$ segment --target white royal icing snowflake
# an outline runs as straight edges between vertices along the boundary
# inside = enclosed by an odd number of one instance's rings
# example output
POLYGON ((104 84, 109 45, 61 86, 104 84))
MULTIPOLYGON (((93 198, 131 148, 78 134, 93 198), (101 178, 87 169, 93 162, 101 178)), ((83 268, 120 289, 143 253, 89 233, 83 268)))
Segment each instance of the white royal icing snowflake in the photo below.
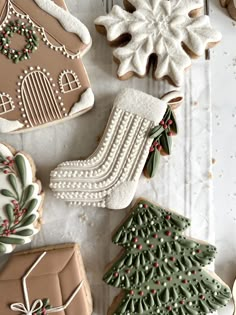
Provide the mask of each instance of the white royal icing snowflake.
POLYGON ((191 65, 191 55, 201 56, 209 45, 221 41, 221 34, 212 28, 209 17, 205 15, 196 16, 200 13, 188 14, 192 11, 202 8, 203 4, 203 0, 130 0, 127 2, 135 8, 135 12, 129 12, 116 5, 108 15, 99 17, 95 21, 95 25, 105 27, 107 34, 108 41, 113 42, 125 34, 131 35, 131 39, 127 45, 118 48, 114 50, 114 57, 119 61, 118 76, 121 78, 128 74, 136 74, 143 77, 146 74, 150 56, 155 53, 158 58, 158 62, 154 72, 154 76, 157 80, 168 76, 176 86, 182 83, 185 69, 191 65))

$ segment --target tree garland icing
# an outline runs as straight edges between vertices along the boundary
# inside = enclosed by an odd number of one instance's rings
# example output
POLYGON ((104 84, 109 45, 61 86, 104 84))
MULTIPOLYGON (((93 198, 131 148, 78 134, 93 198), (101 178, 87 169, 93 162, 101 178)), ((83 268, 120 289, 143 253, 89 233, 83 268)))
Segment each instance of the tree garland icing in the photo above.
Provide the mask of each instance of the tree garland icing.
POLYGON ((145 174, 149 177, 154 177, 157 171, 159 164, 161 154, 167 155, 171 155, 172 140, 172 136, 177 134, 178 132, 177 122, 176 121, 175 116, 169 104, 165 115, 159 124, 159 125, 154 127, 150 133, 150 137, 153 138, 153 142, 150 151, 144 170, 145 174))
POLYGON ((113 243, 123 247, 124 251, 103 278, 106 283, 125 291, 120 295, 119 303, 113 302, 117 307, 110 315, 131 314, 192 315, 203 315, 214 311, 227 304, 231 294, 230 289, 221 282, 212 277, 203 267, 212 262, 216 252, 216 247, 184 237, 181 233, 191 225, 189 220, 179 215, 166 210, 145 200, 141 200, 134 206, 133 211, 113 236, 113 243))
POLYGON ((38 183, 33 183, 33 177, 32 168, 29 161, 23 153, 18 153, 14 156, 8 148, 4 145, 0 143, 0 253, 7 253, 12 251, 16 245, 21 245, 30 242, 32 236, 38 232, 36 225, 39 218, 39 215, 38 211, 41 205, 42 200, 41 189, 38 183))
POLYGON ((30 59, 30 54, 34 52, 37 48, 39 44, 39 40, 33 27, 33 26, 25 24, 23 21, 17 20, 10 20, 6 25, 0 33, 0 52, 5 55, 8 59, 10 59, 15 63, 17 63, 24 60, 30 59), (26 44, 22 51, 11 48, 10 43, 11 45, 11 38, 15 35, 13 34, 18 34, 25 37, 26 43, 26 44))

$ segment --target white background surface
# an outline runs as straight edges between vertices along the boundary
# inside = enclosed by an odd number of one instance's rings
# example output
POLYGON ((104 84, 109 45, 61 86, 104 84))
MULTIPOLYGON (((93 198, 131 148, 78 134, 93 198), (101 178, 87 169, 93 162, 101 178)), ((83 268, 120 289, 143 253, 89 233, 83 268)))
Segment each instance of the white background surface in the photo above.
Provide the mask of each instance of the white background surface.
MULTIPOLYGON (((226 10, 220 7, 218 0, 213 0, 210 2, 211 8, 210 14, 214 25, 223 33, 223 39, 220 45, 215 48, 211 55, 212 89, 213 127, 213 158, 217 160, 213 168, 214 198, 215 227, 216 243, 219 252, 216 261, 216 271, 231 287, 236 276, 236 143, 235 139, 236 129, 236 25, 228 15, 226 10)), ((220 314, 229 315, 233 313, 232 304, 225 309, 219 312, 220 314)))
MULTIPOLYGON (((108 302, 104 304, 104 300, 110 296, 110 289, 101 283, 104 267, 108 260, 108 256, 114 258, 109 228, 101 236, 99 232, 109 223, 113 230, 125 213, 113 213, 97 209, 68 209, 63 203, 54 199, 47 188, 49 183, 49 172, 59 163, 66 160, 88 156, 96 148, 96 137, 101 134, 107 120, 113 99, 121 87, 126 87, 127 83, 122 83, 115 79, 116 66, 112 63, 111 50, 101 36, 95 32, 92 21, 98 15, 102 13, 102 0, 79 1, 67 0, 73 10, 88 25, 94 39, 94 45, 91 51, 84 59, 95 91, 97 106, 92 112, 78 119, 30 134, 13 136, 4 136, 4 139, 19 149, 23 148, 33 156, 37 164, 39 176, 42 180, 47 193, 46 205, 44 215, 45 224, 41 232, 33 242, 33 246, 60 242, 77 241, 81 243, 86 266, 89 272, 96 304, 95 314, 105 314, 108 302), (70 221, 77 222, 76 230, 70 228, 70 221), (52 232, 51 224, 57 228, 57 233, 52 232), (98 299, 98 290, 102 290, 98 299), (66 210, 67 221, 64 220, 66 210), (88 19, 88 6, 90 10, 88 19)), ((213 25, 223 33, 223 41, 211 53, 213 125, 213 157, 216 161, 213 168, 215 229, 217 247, 219 253, 216 260, 216 271, 228 285, 232 285, 236 272, 236 211, 235 207, 236 199, 236 149, 234 135, 236 131, 236 102, 234 96, 236 92, 236 28, 224 9, 219 6, 218 0, 211 0, 211 14, 213 25)), ((210 116, 206 108, 196 107, 196 110, 188 106, 180 109, 178 115, 180 119, 189 116, 191 108, 193 125, 189 120, 185 121, 185 127, 192 131, 193 138, 185 140, 188 145, 198 148, 199 159, 195 159, 199 164, 199 170, 205 173, 209 168, 209 143, 210 116), (198 115, 204 117, 202 123, 204 127, 205 140, 201 139, 196 119, 198 115), (200 113, 201 109, 205 112, 205 116, 200 113), (209 119, 209 128, 206 124, 209 119)), ((159 187, 157 195, 159 202, 183 213, 184 209, 181 205, 184 200, 177 198, 178 193, 174 196, 174 189, 167 189, 165 184, 173 175, 171 170, 179 170, 182 177, 181 168, 177 163, 182 160, 181 142, 184 138, 183 128, 175 142, 172 156, 167 160, 162 162, 160 174, 158 175, 159 187)), ((192 177, 197 180, 192 192, 193 198, 197 190, 207 194, 204 198, 194 199, 193 208, 186 207, 190 212, 185 214, 193 219, 193 235, 201 239, 206 239, 205 232, 211 234, 208 228, 213 226, 213 219, 209 217, 206 224, 207 228, 200 229, 197 223, 201 218, 205 218, 205 208, 209 207, 209 180, 205 178, 201 186, 198 181, 203 179, 203 174, 192 177)), ((195 64, 193 69, 188 74, 189 80, 194 82, 193 91, 189 91, 189 82, 185 88, 193 97, 193 101, 198 101, 202 104, 208 104, 208 72, 195 64)), ((157 88, 157 84, 150 79, 138 80, 128 81, 128 86, 134 86, 160 97, 161 93, 157 88)), ((145 192, 144 196, 148 196, 151 192, 142 179, 142 189, 138 193, 145 192)), ((232 315, 232 305, 218 313, 221 315, 232 315)), ((185 188, 188 184, 179 174, 175 176, 185 188)), ((188 168, 193 168, 194 154, 193 149, 193 158, 189 157, 188 168)), ((176 182, 177 192, 181 190, 176 182)), ((160 88, 166 87, 161 83, 160 88)))

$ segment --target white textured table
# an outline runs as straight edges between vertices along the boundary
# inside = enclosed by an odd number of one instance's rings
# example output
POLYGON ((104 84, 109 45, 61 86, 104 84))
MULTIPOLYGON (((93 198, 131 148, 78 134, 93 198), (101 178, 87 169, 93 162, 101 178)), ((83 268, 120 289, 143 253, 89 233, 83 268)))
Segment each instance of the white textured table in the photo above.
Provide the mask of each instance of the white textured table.
MULTIPOLYGON (((236 121, 236 48, 235 44, 236 36, 236 30, 235 23, 227 14, 227 10, 220 8, 219 1, 211 0, 211 17, 214 23, 223 35, 223 41, 218 47, 214 49, 211 60, 212 84, 213 131, 213 157, 216 161, 213 170, 214 195, 215 228, 216 242, 219 252, 216 262, 216 269, 218 273, 228 284, 232 286, 236 273, 236 148, 235 143, 236 121)), ((232 304, 220 312, 220 315, 230 315, 233 313, 232 308, 232 304)))
MULTIPOLYGON (((124 215, 124 211, 114 212, 98 209, 70 209, 61 201, 55 200, 48 188, 50 171, 59 163, 63 161, 85 157, 92 153, 97 144, 96 139, 103 131, 115 96, 121 87, 135 87, 157 96, 174 88, 162 82, 158 83, 152 80, 151 76, 142 80, 134 79, 124 82, 118 81, 115 76, 116 66, 112 61, 111 50, 102 36, 96 33, 93 23, 94 18, 111 8, 112 1, 94 0, 81 1, 67 0, 68 7, 85 22, 91 31, 94 43, 92 50, 84 59, 94 90, 96 98, 96 106, 94 110, 80 118, 49 128, 23 135, 9 136, 0 136, 3 140, 7 141, 19 149, 24 149, 33 156, 37 164, 39 176, 42 180, 47 195, 46 199, 44 217, 45 224, 40 234, 34 239, 33 246, 74 241, 80 242, 88 274, 91 282, 95 305, 94 314, 106 314, 106 310, 111 299, 114 294, 114 290, 103 284, 101 279, 106 265, 119 249, 114 248, 111 242, 111 230, 118 224, 124 215)), ((210 177, 211 167, 211 113, 209 75, 209 63, 202 59, 195 62, 193 68, 188 72, 184 89, 186 100, 185 105, 180 108, 177 113, 180 129, 179 135, 174 140, 173 152, 170 158, 162 159, 160 170, 156 178, 151 181, 142 178, 136 195, 149 198, 184 214, 192 219, 192 226, 190 233, 194 237, 214 242, 214 221, 212 203, 212 181, 210 177)), ((226 171, 219 161, 224 159, 222 148, 225 146, 225 152, 230 152, 230 146, 226 140, 226 132, 233 132, 233 127, 227 130, 226 119, 224 129, 222 120, 221 126, 217 127, 218 117, 215 130, 216 147, 221 148, 215 156, 217 160, 215 181, 217 192, 217 216, 219 223, 216 230, 219 249, 220 253, 217 260, 217 270, 224 280, 232 281, 234 275, 231 269, 231 276, 223 267, 233 266, 229 260, 234 258, 233 248, 225 245, 234 244, 234 240, 230 241, 227 235, 232 234, 228 228, 224 230, 223 220, 228 220, 233 230, 233 213, 230 208, 225 206, 227 194, 231 194, 229 199, 233 202, 233 178, 231 188, 222 188, 223 180, 228 183, 226 174, 219 178, 222 170, 226 171)), ((228 80, 222 80, 222 73, 214 74, 213 87, 218 93, 214 100, 219 107, 214 107, 214 117, 219 114, 215 113, 215 108, 226 116, 225 108, 229 107, 227 113, 228 120, 233 125, 233 101, 227 103, 223 102, 226 97, 225 88, 221 91, 222 81, 229 88, 228 80)), ((222 44, 216 50, 212 63, 218 65, 212 70, 221 69, 225 76, 228 74, 222 62, 222 57, 227 57, 222 44)), ((220 30, 227 19, 225 15, 211 3, 214 10, 215 24, 220 30), (218 21, 217 13, 220 17, 218 21)), ((233 27, 228 18, 229 29, 233 27)), ((230 177, 233 167, 228 170, 230 177)), ((236 83, 234 79, 232 74, 232 83, 236 83)), ((229 159, 233 165, 234 160, 229 159)))

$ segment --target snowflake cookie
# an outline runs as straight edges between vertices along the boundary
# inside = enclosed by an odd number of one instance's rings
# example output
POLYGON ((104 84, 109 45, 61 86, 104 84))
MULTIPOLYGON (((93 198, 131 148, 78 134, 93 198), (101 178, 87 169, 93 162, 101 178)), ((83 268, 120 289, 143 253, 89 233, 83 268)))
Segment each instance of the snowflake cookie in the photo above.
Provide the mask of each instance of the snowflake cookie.
POLYGON ((36 169, 33 161, 29 155, 23 152, 17 152, 11 147, 3 143, 0 143, 0 255, 12 252, 16 246, 23 245, 31 242, 33 236, 39 232, 41 225, 42 207, 44 196, 40 181, 37 180, 35 176, 36 169))
POLYGON ((176 0, 172 1, 166 0, 124 0, 125 10, 116 4, 108 15, 99 17, 95 21, 96 28, 101 33, 106 34, 110 44, 119 45, 114 51, 114 59, 119 63, 118 74, 119 79, 127 79, 135 74, 140 77, 144 77, 148 71, 151 65, 153 65, 153 73, 155 79, 168 78, 171 82, 177 86, 182 85, 184 74, 184 70, 191 66, 191 58, 200 56, 204 53, 205 49, 210 48, 221 40, 221 34, 212 28, 209 17, 201 14, 201 9, 203 6, 203 0, 176 0))

